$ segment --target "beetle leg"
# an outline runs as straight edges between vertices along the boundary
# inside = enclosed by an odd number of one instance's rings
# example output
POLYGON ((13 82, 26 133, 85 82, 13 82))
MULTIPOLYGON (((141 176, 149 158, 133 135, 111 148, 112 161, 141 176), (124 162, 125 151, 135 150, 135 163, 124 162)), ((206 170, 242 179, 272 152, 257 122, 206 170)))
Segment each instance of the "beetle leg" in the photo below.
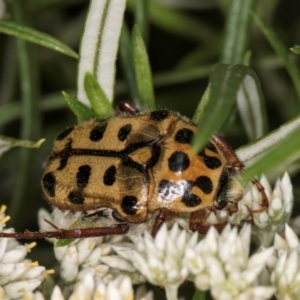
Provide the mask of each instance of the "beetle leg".
POLYGON ((164 222, 166 221, 167 215, 168 210, 166 209, 161 209, 157 217, 156 218, 152 228, 151 235, 154 238, 164 222))
POLYGON ((206 222, 209 216, 210 211, 207 209, 202 209, 191 213, 189 223, 190 230, 195 231, 196 231, 202 234, 206 234, 211 226, 215 227, 217 231, 221 233, 225 227, 228 223, 226 222, 219 223, 207 225, 206 222))
POLYGON ((260 193, 262 197, 261 209, 251 210, 251 213, 258 213, 263 211, 267 209, 269 205, 269 201, 264 188, 257 179, 253 178, 252 177, 251 181, 257 188, 260 193))
POLYGON ((73 239, 78 238, 93 237, 111 235, 117 235, 126 234, 129 229, 129 224, 121 224, 115 227, 98 227, 94 228, 72 229, 61 229, 56 226, 47 220, 49 224, 57 229, 56 231, 47 231, 33 232, 27 231, 22 233, 10 232, 0 232, 0 237, 8 238, 23 239, 51 238, 64 239, 73 239))
POLYGON ((228 161, 231 166, 237 170, 241 170, 243 169, 243 165, 239 159, 237 155, 233 149, 227 142, 227 141, 220 136, 218 135, 214 135, 213 134, 212 139, 222 151, 223 155, 224 155, 226 160, 228 161))

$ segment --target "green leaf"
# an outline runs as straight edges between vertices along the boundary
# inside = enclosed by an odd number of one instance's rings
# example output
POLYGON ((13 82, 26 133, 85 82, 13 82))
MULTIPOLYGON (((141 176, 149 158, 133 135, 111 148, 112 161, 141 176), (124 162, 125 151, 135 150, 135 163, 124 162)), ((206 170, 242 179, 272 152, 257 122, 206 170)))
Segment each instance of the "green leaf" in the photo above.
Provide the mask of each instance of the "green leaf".
POLYGON ((97 117, 95 113, 89 108, 85 105, 76 99, 64 92, 62 92, 63 96, 69 107, 72 111, 79 119, 83 121, 92 119, 97 117))
POLYGON ((277 145, 266 151, 265 151, 263 155, 258 157, 253 165, 247 168, 247 171, 243 177, 244 180, 247 181, 252 177, 256 175, 261 173, 266 172, 277 166, 281 165, 282 163, 286 163, 286 161, 295 155, 299 154, 300 144, 300 128, 280 141, 277 145))
POLYGON ((46 139, 41 139, 35 142, 24 140, 20 140, 9 137, 3 136, 0 135, 0 155, 1 157, 3 153, 14 147, 34 148, 39 148, 41 145, 45 140, 46 139))
POLYGON ((197 110, 194 118, 198 120, 198 131, 193 142, 193 149, 195 153, 204 147, 211 135, 218 131, 229 116, 230 113, 237 98, 237 94, 246 75, 250 74, 250 68, 242 65, 217 64, 213 66, 210 77, 210 93, 208 102, 204 108, 200 106, 198 109, 204 109, 205 113, 197 110))
POLYGON ((11 35, 29 42, 37 44, 53 50, 74 58, 78 58, 78 54, 73 50, 62 42, 47 34, 25 26, 23 24, 22 26, 18 24, 13 22, 0 20, 0 32, 4 33, 8 35, 11 35))
POLYGON ((298 99, 300 102, 300 74, 296 64, 290 59, 288 51, 281 41, 280 40, 277 35, 267 24, 262 21, 258 15, 253 12, 252 11, 252 15, 256 23, 262 31, 263 33, 278 56, 280 57, 284 64, 286 69, 290 76, 293 82, 294 86, 295 89, 297 93, 298 99))
MULTIPOLYGON (((214 41, 220 38, 220 36, 216 30, 212 27, 208 25, 204 22, 199 21, 199 19, 193 18, 177 9, 173 9, 165 6, 161 4, 156 3, 156 1, 149 1, 149 16, 151 23, 166 31, 190 40, 198 42, 209 41, 214 41)), ((128 0, 127 3, 128 8, 133 11, 135 8, 136 2, 142 0, 128 0)))
POLYGON ((262 92, 259 80, 256 74, 253 70, 249 69, 247 74, 242 82, 237 95, 237 104, 241 118, 243 124, 247 134, 249 140, 255 140, 259 138, 264 135, 267 131, 266 109, 262 92))
POLYGON ((131 98, 135 105, 139 105, 140 104, 139 93, 138 95, 137 84, 135 74, 134 63, 132 49, 130 34, 128 29, 125 23, 124 22, 122 29, 120 40, 120 48, 119 46, 120 58, 121 66, 129 86, 129 90, 131 97, 131 98))
POLYGON ((70 244, 75 240, 73 239, 59 239, 55 244, 55 246, 53 247, 57 248, 66 246, 70 244))
POLYGON ((244 55, 248 47, 248 43, 250 27, 251 23, 251 16, 248 12, 256 6, 257 0, 232 0, 228 11, 225 29, 225 35, 224 44, 221 56, 221 62, 226 63, 235 64, 239 63, 243 63, 244 55))
POLYGON ((85 76, 84 84, 85 90, 86 93, 93 109, 96 115, 101 118, 112 116, 113 116, 114 112, 114 110, 111 104, 107 98, 104 92, 100 86, 96 79, 91 73, 87 72, 85 76))
POLYGON ((289 49, 294 53, 298 55, 300 55, 300 45, 295 45, 289 49))
POLYGON ((135 6, 136 4, 135 13, 135 22, 140 30, 141 34, 146 45, 148 44, 149 28, 149 0, 138 0, 140 1, 136 1, 135 6))
POLYGON ((89 102, 88 98, 85 92, 85 77, 87 72, 92 73, 96 78, 109 101, 112 103, 114 96, 116 61, 117 54, 123 21, 124 13, 126 5, 126 0, 111 1, 109 0, 90 0, 89 3, 89 7, 87 16, 81 41, 80 54, 77 77, 77 86, 78 90, 77 95, 77 99, 83 103, 88 104, 89 102))
POLYGON ((271 149, 276 147, 283 140, 292 136, 295 132, 299 132, 300 128, 300 115, 292 120, 284 124, 278 128, 262 138, 254 142, 244 146, 240 148, 236 151, 241 161, 249 166, 253 165, 253 160, 257 161, 256 160, 257 156, 262 155, 271 149))
POLYGON ((199 123, 204 114, 205 111, 210 100, 210 84, 209 84, 203 95, 194 115, 192 120, 196 123, 199 123))
POLYGON ((137 26, 134 26, 132 36, 132 44, 134 61, 135 71, 137 86, 141 101, 141 105, 149 109, 155 109, 155 102, 153 86, 152 79, 152 75, 149 61, 146 49, 141 35, 139 30, 137 26))

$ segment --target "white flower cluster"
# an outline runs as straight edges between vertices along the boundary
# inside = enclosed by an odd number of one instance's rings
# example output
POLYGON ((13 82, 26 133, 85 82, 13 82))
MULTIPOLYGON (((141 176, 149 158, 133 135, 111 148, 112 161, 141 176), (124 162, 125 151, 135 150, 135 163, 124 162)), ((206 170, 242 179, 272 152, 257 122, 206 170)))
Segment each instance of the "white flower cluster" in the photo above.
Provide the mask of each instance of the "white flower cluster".
MULTIPOLYGON (((51 300, 63 300, 67 299, 72 300, 84 299, 103 300, 134 300, 134 294, 131 281, 130 281, 129 277, 124 276, 120 276, 106 284, 102 282, 96 283, 95 278, 92 274, 86 274, 82 280, 76 284, 72 293, 71 296, 67 298, 63 296, 61 289, 56 285, 51 295, 51 300)), ((44 296, 39 292, 34 293, 27 293, 25 300, 45 300, 44 296)), ((146 293, 143 291, 139 292, 140 296, 135 297, 136 300, 153 300, 152 293, 146 293)))
MULTIPOLYGON (((24 245, 20 245, 15 239, 9 238, 0 238, 0 299, 20 299, 26 292, 30 292, 34 290, 39 286, 46 275, 52 271, 46 271, 43 266, 39 266, 37 262, 32 262, 26 258, 27 253, 34 247, 36 243, 32 243, 24 245)), ((3 230, 5 223, 10 219, 5 214, 6 207, 3 205, 0 209, 0 231, 12 232, 12 229, 3 230)))
POLYGON ((232 229, 227 225, 220 235, 212 226, 205 238, 201 241, 193 248, 188 249, 184 258, 184 261, 192 275, 192 279, 199 290, 210 290, 214 299, 226 300, 227 299, 268 299, 274 294, 274 288, 260 285, 256 279, 266 265, 268 259, 272 253, 272 247, 249 257, 250 245, 251 229, 250 225, 246 225, 238 232, 236 227, 232 229))
MULTIPOLYGON (((132 284, 147 282, 164 288, 168 300, 177 299, 178 288, 184 281, 189 280, 194 282, 196 288, 201 291, 209 290, 214 299, 220 300, 233 299, 245 300, 262 299, 268 299, 274 295, 279 299, 296 299, 300 293, 300 244, 294 232, 287 225, 285 231, 285 238, 281 238, 275 231, 286 222, 290 215, 293 201, 292 190, 288 175, 284 175, 283 179, 278 181, 273 192, 264 177, 261 182, 264 186, 270 202, 269 209, 260 213, 253 213, 254 227, 246 223, 242 228, 226 226, 220 234, 213 226, 205 237, 179 228, 176 222, 169 231, 165 223, 153 239, 147 231, 142 235, 85 238, 70 241, 64 246, 54 248, 55 255, 61 265, 60 276, 64 283, 62 291, 57 285, 52 292, 51 299, 134 299, 132 284), (269 248, 260 247, 258 251, 250 254, 251 230, 258 237, 261 245, 269 248), (269 247, 270 241, 275 236, 274 247, 269 247)), ((261 196, 254 185, 246 192, 240 206, 241 212, 227 218, 234 224, 241 220, 249 220, 249 210, 246 205, 253 210, 260 208, 261 196)), ((81 225, 82 213, 63 212, 57 209, 51 215, 44 211, 40 211, 40 219, 47 219, 63 229, 81 225)), ((33 293, 33 288, 26 293, 26 299, 43 300, 43 296, 40 292, 33 293)), ((135 294, 135 299, 152 299, 152 294, 144 292, 139 295, 135 294)), ((55 230, 47 223, 43 222, 43 230, 55 230)), ((227 220, 221 215, 215 214, 216 221, 227 220)), ((5 289, 6 285, 1 285, 0 293, 8 293, 5 289)), ((3 210, 0 220, 6 220, 3 210)), ((83 227, 91 224, 82 223, 83 227)), ((0 243, 0 258, 2 252, 0 243)), ((2 271, 0 266, 0 277, 2 271)))
POLYGON ((209 217, 209 223, 229 222, 231 224, 241 224, 246 221, 251 221, 252 217, 254 223, 252 234, 254 235, 259 245, 268 246, 272 241, 276 232, 288 221, 292 211, 293 203, 293 198, 292 187, 289 175, 285 173, 282 179, 278 179, 276 183, 273 192, 268 181, 265 176, 262 176, 260 183, 264 188, 269 201, 269 207, 265 210, 259 213, 252 213, 251 217, 249 210, 257 210, 261 208, 261 203, 262 199, 260 193, 255 185, 250 182, 246 188, 243 199, 239 203, 239 210, 231 216, 228 216, 227 210, 212 212, 209 217))
POLYGON ((279 299, 299 299, 300 295, 300 246, 299 239, 290 227, 287 224, 285 227, 285 236, 283 239, 280 235, 276 234, 274 244, 274 251, 273 256, 269 259, 268 264, 269 270, 271 274, 270 280, 272 285, 276 287, 276 297, 279 299))

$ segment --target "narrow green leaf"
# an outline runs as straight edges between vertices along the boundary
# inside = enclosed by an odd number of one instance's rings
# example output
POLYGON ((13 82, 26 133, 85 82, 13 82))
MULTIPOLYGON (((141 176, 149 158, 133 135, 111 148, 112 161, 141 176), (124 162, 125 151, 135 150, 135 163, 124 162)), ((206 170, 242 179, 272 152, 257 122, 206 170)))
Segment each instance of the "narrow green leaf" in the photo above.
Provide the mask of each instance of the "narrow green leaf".
POLYGON ((194 115, 192 120, 196 123, 200 123, 199 122, 203 116, 208 104, 210 100, 210 84, 209 84, 203 95, 194 115))
POLYGON ((75 240, 73 239, 59 239, 55 244, 55 246, 53 247, 57 248, 66 246, 70 244, 75 240))
POLYGON ((300 131, 300 116, 295 118, 284 124, 267 135, 254 142, 244 146, 240 148, 236 151, 241 161, 249 166, 253 164, 253 160, 256 160, 256 157, 265 153, 271 149, 277 146, 283 140, 290 137, 293 134, 300 131))
POLYGON ((289 49, 294 53, 298 55, 300 55, 300 45, 295 45, 289 49))
POLYGON ((203 65, 195 67, 181 70, 173 70, 165 72, 153 74, 153 82, 155 87, 159 87, 169 85, 179 84, 191 81, 196 79, 205 78, 208 76, 211 70, 211 65, 203 65))
POLYGON ((131 96, 131 100, 133 101, 135 105, 139 105, 140 103, 139 95, 138 93, 134 67, 134 63, 132 50, 131 39, 129 31, 125 23, 124 22, 122 29, 120 40, 120 45, 119 49, 120 55, 120 62, 129 87, 129 91, 131 96))
MULTIPOLYGON (((205 113, 196 111, 195 119, 198 119, 198 127, 201 128, 197 133, 193 142, 193 150, 197 152, 204 147, 211 135, 219 130, 228 117, 237 98, 237 93, 240 88, 245 76, 249 74, 251 68, 241 65, 217 64, 213 66, 210 77, 210 96, 205 108, 205 113)), ((201 110, 203 107, 199 106, 201 110)))
POLYGON ((80 51, 80 57, 78 66, 77 81, 77 86, 78 90, 77 95, 77 99, 88 106, 89 101, 85 91, 84 85, 86 73, 89 72, 93 74, 96 78, 109 101, 112 103, 114 98, 115 76, 115 69, 116 59, 123 20, 126 4, 126 0, 110 1, 112 0, 91 0, 89 3, 89 8, 82 37, 80 51))
MULTIPOLYGON (((151 23, 167 31, 182 37, 188 39, 198 42, 209 41, 214 41, 220 38, 219 33, 212 27, 208 25, 204 22, 199 21, 199 19, 193 18, 184 13, 177 9, 173 9, 165 6, 161 4, 156 3, 156 1, 149 1, 149 16, 151 23)), ((136 3, 141 0, 128 0, 127 5, 130 10, 134 11, 136 3)))
POLYGON ((106 117, 112 116, 114 114, 114 110, 111 104, 107 98, 104 92, 100 86, 96 79, 91 73, 87 72, 85 76, 84 84, 85 90, 86 93, 94 111, 97 116, 101 118, 106 117))
POLYGON ((246 173, 244 176, 244 180, 247 181, 252 177, 258 174, 269 171, 271 169, 276 167, 285 162, 299 152, 300 146, 300 128, 291 134, 292 135, 287 136, 282 140, 275 146, 269 150, 265 152, 262 156, 258 157, 254 164, 248 168, 246 173))
POLYGON ((0 20, 0 32, 4 33, 8 35, 11 35, 29 42, 37 44, 53 50, 74 58, 78 58, 78 54, 73 50, 62 42, 47 34, 23 25, 22 26, 18 24, 13 22, 0 20))
POLYGON ((39 148, 41 145, 45 140, 46 139, 41 139, 35 142, 24 140, 20 140, 9 137, 3 136, 0 135, 0 155, 1 157, 3 153, 14 147, 34 148, 39 148))
POLYGON ((251 13, 256 23, 262 31, 263 33, 278 56, 280 57, 284 64, 286 69, 290 76, 293 82, 295 90, 296 90, 298 97, 299 102, 300 100, 300 74, 299 69, 298 69, 296 64, 290 59, 288 51, 281 41, 280 40, 277 35, 267 24, 262 21, 258 15, 253 12, 251 13))
POLYGON ((139 30, 137 26, 134 26, 132 36, 132 43, 134 62, 136 78, 138 90, 140 97, 142 106, 151 109, 155 109, 155 102, 151 70, 149 61, 146 49, 141 35, 139 30))
POLYGON ((62 92, 63 96, 69 107, 72 111, 79 119, 83 121, 91 119, 97 117, 95 113, 89 108, 85 105, 76 99, 64 92, 62 92))
POLYGON ((263 96, 259 80, 256 74, 253 70, 249 69, 249 71, 242 82, 237 95, 237 103, 242 122, 246 131, 249 140, 255 140, 259 138, 267 132, 266 110, 263 96))
POLYGON ((138 0, 140 1, 136 1, 135 18, 135 24, 137 24, 139 29, 140 29, 141 34, 146 45, 148 44, 149 28, 149 0, 138 0))
POLYGON ((256 7, 257 0, 231 0, 231 2, 227 16, 226 24, 225 29, 225 35, 224 44, 221 56, 221 62, 226 63, 235 64, 239 63, 243 63, 244 55, 248 47, 248 43, 251 20, 251 16, 248 12, 256 7))

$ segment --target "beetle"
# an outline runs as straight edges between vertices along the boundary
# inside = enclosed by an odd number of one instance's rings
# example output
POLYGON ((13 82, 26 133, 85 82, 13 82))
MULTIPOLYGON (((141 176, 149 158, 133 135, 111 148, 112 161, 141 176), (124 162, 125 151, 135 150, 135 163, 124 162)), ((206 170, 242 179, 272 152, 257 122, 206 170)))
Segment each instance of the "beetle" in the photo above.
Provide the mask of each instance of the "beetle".
MULTIPOLYGON (((48 221, 56 230, 54 231, 14 233, 0 233, 0 237, 31 238, 55 237, 59 239, 68 238, 78 238, 119 234, 130 234, 137 225, 147 223, 151 224, 151 235, 155 236, 162 224, 183 215, 188 218, 190 230, 206 233, 209 227, 207 220, 209 213, 216 210, 227 210, 230 216, 238 210, 238 202, 243 198, 243 189, 237 177, 243 170, 243 165, 230 145, 220 136, 214 134, 204 149, 197 154, 193 154, 191 145, 193 137, 198 129, 194 123, 178 114, 168 110, 158 110, 141 113, 128 103, 122 103, 115 117, 106 119, 85 121, 67 129, 57 136, 50 156, 47 162, 41 182, 46 200, 55 207, 64 210, 87 212, 87 217, 105 215, 114 221, 115 226, 71 229, 62 229, 48 221), (89 215, 90 211, 96 212, 89 215)), ((262 186, 256 179, 251 180, 257 187, 262 196, 261 210, 250 210, 250 214, 262 211, 268 207, 268 199, 262 186)), ((220 232, 224 227, 225 223, 213 224, 220 232)))

